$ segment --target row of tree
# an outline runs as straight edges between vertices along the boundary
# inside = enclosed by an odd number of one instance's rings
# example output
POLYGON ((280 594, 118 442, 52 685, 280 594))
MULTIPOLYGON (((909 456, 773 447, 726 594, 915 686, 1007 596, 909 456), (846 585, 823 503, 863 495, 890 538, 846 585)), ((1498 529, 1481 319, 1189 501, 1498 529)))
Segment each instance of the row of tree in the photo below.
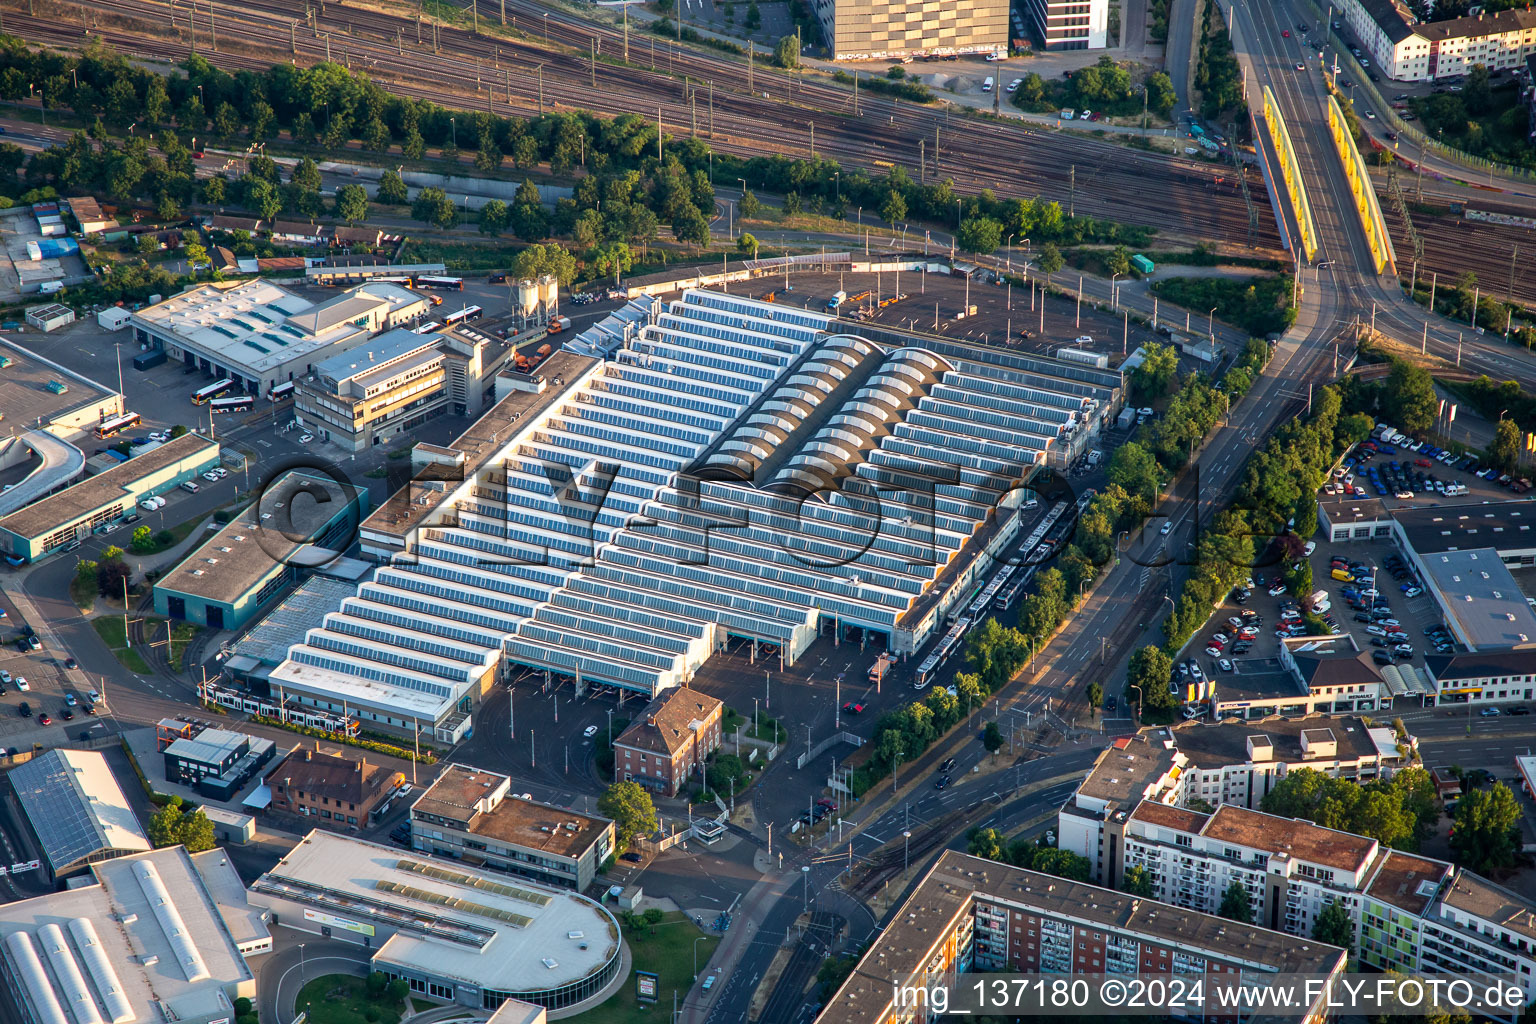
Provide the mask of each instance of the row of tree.
MULTIPOLYGON (((456 162, 461 146, 473 149, 475 168, 482 173, 547 164, 552 175, 569 176, 579 167, 600 181, 543 224, 535 206, 521 202, 483 216, 489 231, 511 230, 525 240, 570 234, 582 251, 611 240, 645 244, 654 238, 656 223, 667 223, 682 240, 705 244, 714 204, 712 173, 785 194, 787 213, 806 208, 844 216, 851 205, 880 211, 894 223, 913 220, 973 225, 965 235, 975 251, 992 251, 1008 236, 1036 241, 1146 243, 1151 231, 1065 215, 1058 203, 1026 199, 1000 201, 987 190, 976 196, 957 196, 950 181, 919 185, 899 166, 880 176, 844 170, 833 160, 717 155, 698 139, 659 139, 657 124, 633 114, 607 119, 580 110, 521 118, 462 111, 392 95, 370 80, 333 64, 227 73, 195 55, 183 63, 181 74, 162 76, 138 67, 95 40, 79 58, 30 49, 19 39, 0 37, 0 98, 21 99, 41 90, 47 104, 65 105, 95 126, 92 136, 28 164, 28 183, 78 189, 94 186, 116 199, 148 198, 167 220, 197 197, 189 154, 201 138, 257 147, 286 131, 293 142, 335 151, 355 142, 366 151, 421 160, 432 147, 456 162), (108 129, 138 129, 123 146, 107 145, 108 129), (159 154, 134 141, 153 133, 159 154), (652 221, 634 211, 637 206, 655 215, 652 221)), ((235 202, 268 218, 281 210, 313 216, 322 210, 309 166, 284 185, 266 156, 255 152, 240 183, 222 182, 200 197, 209 202, 235 202)), ((458 218, 437 196, 420 210, 424 220, 446 226, 458 218)), ((350 221, 367 215, 351 196, 343 210, 339 196, 335 213, 350 221)), ((384 202, 402 202, 392 182, 384 202)))

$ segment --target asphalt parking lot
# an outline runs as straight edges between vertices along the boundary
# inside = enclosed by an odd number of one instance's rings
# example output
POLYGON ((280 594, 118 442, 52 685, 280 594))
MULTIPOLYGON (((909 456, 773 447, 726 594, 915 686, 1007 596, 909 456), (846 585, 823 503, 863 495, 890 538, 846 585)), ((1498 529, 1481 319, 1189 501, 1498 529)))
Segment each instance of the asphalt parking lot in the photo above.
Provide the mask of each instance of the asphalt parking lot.
POLYGON ((1417 452, 1400 444, 1376 442, 1377 448, 1373 454, 1359 447, 1346 454, 1339 469, 1343 475, 1325 485, 1318 501, 1341 500, 1343 486, 1364 488, 1367 498, 1379 499, 1386 508, 1425 507, 1509 500, 1512 492, 1495 481, 1475 476, 1470 470, 1444 464, 1426 452, 1417 452), (1447 485, 1460 484, 1468 487, 1465 495, 1445 495, 1435 489, 1436 482, 1447 485), (1398 491, 1397 483, 1404 485, 1405 490, 1398 491), (1412 496, 1399 498, 1398 493, 1412 496))
POLYGON ((1427 640, 1424 629, 1442 623, 1433 599, 1411 570, 1401 581, 1393 578, 1387 565, 1388 558, 1394 555, 1403 558, 1395 544, 1387 539, 1340 543, 1319 543, 1310 558, 1315 589, 1327 592, 1332 603, 1332 613, 1344 631, 1352 634, 1357 645, 1363 652, 1385 649, 1371 641, 1382 638, 1369 633, 1367 624, 1356 620, 1358 612, 1349 605, 1343 594, 1346 588, 1360 589, 1357 584, 1332 579, 1330 564, 1333 556, 1340 555, 1354 562, 1363 563, 1372 573, 1378 591, 1377 606, 1389 609, 1413 648, 1413 657, 1396 659, 1398 664, 1413 664, 1422 666, 1427 640), (1420 594, 1409 598, 1401 588, 1411 582, 1419 583, 1420 594))

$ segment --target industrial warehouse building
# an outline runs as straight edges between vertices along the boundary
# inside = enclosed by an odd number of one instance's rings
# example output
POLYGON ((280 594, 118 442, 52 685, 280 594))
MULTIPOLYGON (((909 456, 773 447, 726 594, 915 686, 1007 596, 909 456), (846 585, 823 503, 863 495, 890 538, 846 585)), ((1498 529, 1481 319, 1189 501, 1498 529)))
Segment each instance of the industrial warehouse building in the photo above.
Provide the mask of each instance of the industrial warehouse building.
POLYGON ((193 432, 155 446, 144 446, 133 458, 33 503, 0 520, 0 550, 18 561, 29 562, 89 536, 94 528, 117 521, 130 512, 141 499, 170 491, 219 463, 219 444, 193 432))
POLYGON ((245 901, 245 892, 226 854, 217 848, 193 856, 179 845, 94 864, 94 883, 0 906, 0 975, 10 1008, 27 1024, 81 1024, 87 1022, 135 1024, 174 1020, 178 1024, 214 1024, 234 1020, 236 999, 256 997, 256 982, 245 957, 271 948, 265 921, 245 901))
POLYGON ((153 596, 156 613, 215 629, 241 629, 275 600, 300 574, 335 561, 352 542, 369 500, 367 489, 353 489, 318 473, 294 470, 265 487, 256 501, 155 582, 153 596))
POLYGON ((383 444, 441 414, 478 415, 494 391, 494 381, 512 355, 512 345, 477 323, 449 331, 418 334, 401 327, 376 338, 367 346, 324 360, 295 389, 294 417, 323 440, 356 452, 383 444))
POLYGON ((214 378, 229 378, 235 382, 235 390, 255 395, 265 394, 276 384, 295 380, 310 373, 316 364, 332 356, 366 344, 375 334, 416 320, 428 310, 428 300, 398 285, 377 282, 355 287, 319 305, 267 281, 258 279, 238 282, 202 283, 168 299, 132 314, 135 341, 214 378))
POLYGON ((351 943, 370 951, 372 970, 408 980, 412 993, 478 1009, 494 1009, 510 998, 554 1009, 598 1004, 621 985, 622 938, 616 921, 600 904, 576 893, 494 875, 463 865, 315 829, 250 888, 251 903, 270 912, 272 923, 303 933, 351 943))
POLYGON ((11 770, 7 776, 27 822, 43 854, 44 865, 54 880, 67 877, 102 861, 152 848, 102 754, 97 752, 56 749, 44 753, 11 770))
POLYGON ((510 794, 510 777, 456 763, 447 769, 410 808, 411 844, 415 850, 533 879, 545 884, 585 892, 606 860, 616 854, 614 823, 610 819, 580 814, 570 810, 510 794))
POLYGON ((652 697, 686 682, 731 635, 748 639, 790 665, 823 630, 870 637, 900 654, 920 648, 1019 533, 1018 508, 1036 471, 1065 466, 1089 445, 1122 402, 1118 372, 844 322, 823 314, 693 289, 668 302, 645 299, 650 313, 631 341, 607 362, 565 350, 553 354, 450 446, 416 445, 412 482, 371 514, 361 527, 362 552, 385 562, 265 675, 273 690, 407 736, 429 727, 439 743, 461 740, 476 701, 502 668, 518 665, 573 679, 622 687, 652 697), (801 502, 814 489, 830 495, 825 501, 801 502))
POLYGON ((814 0, 812 6, 835 60, 881 60, 917 56, 964 54, 1007 54, 1009 42, 1009 4, 1004 0, 966 0, 942 5, 912 0, 814 0))

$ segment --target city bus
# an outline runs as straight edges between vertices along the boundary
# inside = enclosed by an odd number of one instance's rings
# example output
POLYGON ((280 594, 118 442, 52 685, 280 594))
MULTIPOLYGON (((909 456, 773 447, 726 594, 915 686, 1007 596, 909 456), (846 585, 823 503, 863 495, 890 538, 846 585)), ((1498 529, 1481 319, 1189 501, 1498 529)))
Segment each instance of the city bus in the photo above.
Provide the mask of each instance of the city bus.
POLYGON ((463 278, 440 276, 433 276, 424 275, 416 277, 415 286, 420 289, 463 290, 463 278))
POLYGON ((269 391, 267 397, 270 402, 277 403, 292 398, 296 387, 295 382, 289 381, 274 385, 269 391))
POLYGON ((413 329, 413 333, 422 334, 430 333, 443 327, 442 323, 438 321, 429 321, 413 329))
POLYGON ((96 429, 96 436, 101 439, 113 437, 124 430, 140 424, 141 416, 135 413, 127 413, 101 422, 96 429))
POLYGON ((483 314, 483 308, 477 305, 470 305, 459 310, 448 314, 444 317, 444 325, 451 328, 480 318, 483 314))
POLYGON ((224 378, 193 393, 191 400, 194 405, 204 405, 216 398, 223 397, 233 386, 233 380, 229 378, 224 378))
POLYGON ((211 413, 217 414, 248 411, 252 408, 254 400, 252 396, 245 395, 213 399, 209 404, 211 413))

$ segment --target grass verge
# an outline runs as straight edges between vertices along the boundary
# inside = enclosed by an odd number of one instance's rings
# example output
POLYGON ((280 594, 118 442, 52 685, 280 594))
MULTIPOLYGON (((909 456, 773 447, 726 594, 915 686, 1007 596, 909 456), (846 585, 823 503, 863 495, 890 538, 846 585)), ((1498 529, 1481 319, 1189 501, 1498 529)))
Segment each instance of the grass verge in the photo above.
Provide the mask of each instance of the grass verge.
POLYGON ((298 996, 296 1005, 308 1013, 307 1020, 319 1024, 398 1024, 401 1016, 402 1004, 386 995, 376 999, 368 995, 365 979, 346 975, 334 974, 317 978, 303 986, 298 996))
POLYGON ((657 1002, 653 1005, 638 1002, 632 977, 607 1001, 594 1009, 567 1019, 572 1024, 653 1024, 661 1016, 669 1013, 674 989, 680 1001, 693 985, 694 946, 697 938, 698 964, 701 976, 720 939, 713 935, 707 935, 682 913, 674 912, 665 915, 661 923, 629 931, 624 935, 633 955, 633 970, 657 973, 657 1002))
POLYGON ((148 665, 137 651, 128 646, 123 621, 119 616, 109 615, 90 619, 92 626, 103 641, 122 664, 131 671, 143 675, 148 675, 151 671, 148 665))

